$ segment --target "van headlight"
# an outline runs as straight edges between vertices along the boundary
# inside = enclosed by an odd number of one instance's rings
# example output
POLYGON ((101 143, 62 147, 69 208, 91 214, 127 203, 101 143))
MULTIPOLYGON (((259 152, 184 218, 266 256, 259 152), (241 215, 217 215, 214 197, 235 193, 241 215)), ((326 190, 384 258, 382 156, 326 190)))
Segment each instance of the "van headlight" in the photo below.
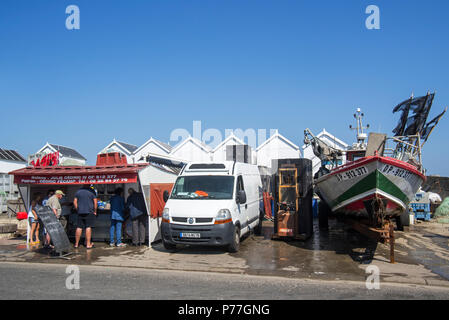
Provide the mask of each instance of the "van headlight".
POLYGON ((220 209, 215 218, 215 224, 226 223, 232 221, 232 219, 230 211, 227 209, 220 209))
POLYGON ((165 220, 167 220, 171 219, 169 217, 169 208, 164 208, 163 211, 162 218, 165 220))

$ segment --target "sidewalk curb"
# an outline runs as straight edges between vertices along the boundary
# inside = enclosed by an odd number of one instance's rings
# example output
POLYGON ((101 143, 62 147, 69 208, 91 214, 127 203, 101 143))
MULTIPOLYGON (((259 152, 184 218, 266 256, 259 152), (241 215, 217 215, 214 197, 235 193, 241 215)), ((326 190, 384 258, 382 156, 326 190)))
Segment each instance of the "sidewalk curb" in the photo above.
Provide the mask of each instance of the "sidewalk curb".
MULTIPOLYGON (((175 272, 179 273, 186 272, 203 273, 219 275, 238 276, 262 278, 269 278, 294 281, 301 281, 313 283, 317 283, 340 284, 344 283, 349 284, 365 286, 365 281, 346 280, 308 279, 310 278, 289 277, 278 275, 267 275, 259 274, 257 275, 245 273, 245 269, 241 269, 237 272, 229 270, 218 271, 204 271, 168 268, 164 269, 149 267, 143 267, 128 265, 116 265, 80 264, 77 266, 84 268, 122 268, 129 268, 143 270, 149 270, 163 272, 175 272)), ((390 282, 381 279, 381 290, 383 285, 402 287, 413 286, 417 286, 425 288, 434 288, 444 290, 449 290, 449 280, 447 285, 434 285, 428 283, 424 284, 421 282, 390 282)), ((44 266, 49 264, 53 266, 74 265, 70 260, 65 261, 65 260, 60 263, 47 263, 27 261, 17 261, 10 259, 12 260, 0 260, 2 263, 27 265, 32 264, 36 264, 44 266)))

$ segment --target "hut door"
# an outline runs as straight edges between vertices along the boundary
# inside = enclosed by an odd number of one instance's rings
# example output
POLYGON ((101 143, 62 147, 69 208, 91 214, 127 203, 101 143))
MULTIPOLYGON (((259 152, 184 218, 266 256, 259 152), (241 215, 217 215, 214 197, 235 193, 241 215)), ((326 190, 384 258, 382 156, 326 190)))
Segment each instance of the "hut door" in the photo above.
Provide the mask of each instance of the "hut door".
POLYGON ((163 197, 164 191, 168 191, 170 194, 173 186, 173 183, 153 183, 151 184, 150 185, 150 214, 151 218, 154 218, 161 217, 165 204, 163 197))

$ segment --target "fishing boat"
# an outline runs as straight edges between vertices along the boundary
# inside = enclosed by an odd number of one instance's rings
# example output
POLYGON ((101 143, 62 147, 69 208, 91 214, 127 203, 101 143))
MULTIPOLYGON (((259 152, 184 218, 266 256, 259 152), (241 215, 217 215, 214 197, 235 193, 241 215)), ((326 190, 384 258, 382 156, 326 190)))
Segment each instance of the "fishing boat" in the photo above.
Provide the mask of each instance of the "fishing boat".
POLYGON ((333 212, 354 217, 367 218, 371 226, 382 226, 385 220, 397 218, 403 213, 407 211, 408 205, 420 187, 426 179, 421 157, 421 149, 430 134, 447 109, 430 122, 426 122, 435 95, 429 93, 425 96, 417 98, 411 97, 394 108, 393 112, 403 111, 398 125, 393 131, 396 135, 388 138, 386 134, 370 133, 369 139, 364 131, 370 127, 364 127, 362 121, 364 115, 359 108, 354 115, 358 125, 354 128, 349 127, 357 131, 357 142, 347 150, 337 150, 313 135, 309 129, 305 129, 305 142, 312 145, 314 152, 322 161, 322 166, 315 177, 316 192, 333 212), (395 146, 390 148, 391 143, 395 146))

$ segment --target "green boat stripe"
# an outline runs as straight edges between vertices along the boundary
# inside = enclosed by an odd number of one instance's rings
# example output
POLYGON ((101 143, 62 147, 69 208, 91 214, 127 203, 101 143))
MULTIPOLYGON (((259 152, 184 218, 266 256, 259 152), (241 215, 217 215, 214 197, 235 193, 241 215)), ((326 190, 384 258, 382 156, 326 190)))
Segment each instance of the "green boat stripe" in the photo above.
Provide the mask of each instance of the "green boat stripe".
POLYGON ((409 203, 409 199, 405 193, 392 182, 386 177, 381 173, 379 171, 375 171, 378 173, 378 178, 379 188, 383 191, 399 199, 406 205, 409 203))
POLYGON ((345 201, 363 193, 376 188, 381 190, 399 199, 406 204, 410 201, 408 198, 397 186, 377 170, 376 170, 350 188, 336 199, 332 205, 334 207, 345 201))

